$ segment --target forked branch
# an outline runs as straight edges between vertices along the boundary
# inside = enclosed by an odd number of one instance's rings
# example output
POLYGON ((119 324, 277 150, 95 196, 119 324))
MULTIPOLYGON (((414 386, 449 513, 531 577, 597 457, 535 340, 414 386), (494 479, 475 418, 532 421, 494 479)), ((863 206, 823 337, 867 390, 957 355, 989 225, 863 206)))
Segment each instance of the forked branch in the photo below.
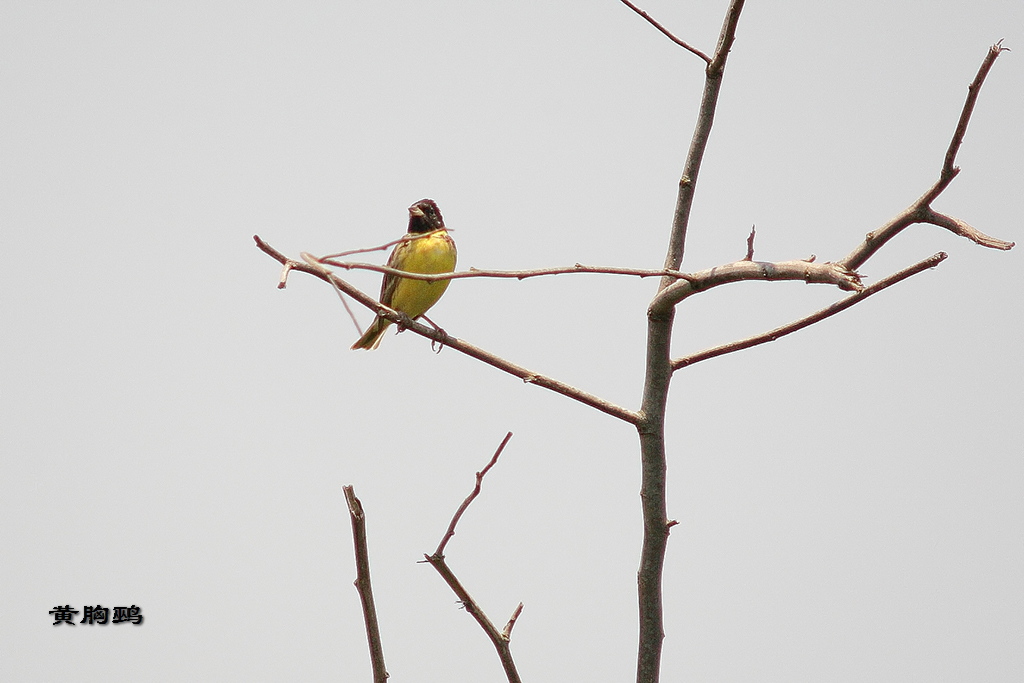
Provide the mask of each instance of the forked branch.
POLYGON ((881 280, 873 286, 863 289, 855 269, 864 263, 886 243, 907 227, 916 223, 927 223, 941 227, 985 247, 1003 250, 1011 249, 1015 244, 985 234, 958 218, 940 213, 931 208, 931 202, 945 189, 960 170, 955 164, 956 156, 962 143, 982 85, 996 58, 1006 49, 999 42, 990 48, 971 86, 945 157, 939 180, 913 204, 880 228, 868 234, 863 242, 847 257, 836 263, 812 264, 796 261, 770 264, 751 262, 753 231, 748 239, 747 257, 743 261, 692 274, 685 282, 681 281, 668 285, 652 302, 651 313, 664 315, 669 307, 673 307, 692 294, 729 282, 749 280, 804 279, 808 282, 828 282, 857 293, 810 315, 765 333, 705 350, 671 361, 673 371, 700 361, 741 350, 777 339, 836 314, 874 294, 913 275, 938 265, 947 255, 941 253, 881 280), (799 277, 805 269, 806 277, 799 277))
POLYGON ((430 282, 472 278, 525 279, 542 276, 572 274, 605 274, 635 276, 640 278, 663 277, 686 280, 692 279, 690 274, 670 269, 644 269, 609 266, 590 266, 578 263, 571 266, 566 266, 508 271, 471 268, 466 271, 432 274, 414 273, 376 264, 356 262, 343 262, 328 258, 321 258, 303 254, 321 265, 349 270, 357 269, 401 276, 406 279, 422 280, 430 282))
POLYGON ((698 362, 773 341, 837 314, 873 295, 911 276, 935 267, 948 257, 945 253, 939 252, 933 256, 885 278, 858 292, 805 317, 769 331, 747 338, 707 349, 673 360, 671 369, 675 370, 692 365, 698 362))
POLYGON ((458 508, 433 555, 424 555, 426 562, 431 564, 457 596, 460 602, 466 610, 478 623, 491 641, 497 652, 509 683, 520 683, 520 678, 510 651, 510 643, 511 631, 523 608, 523 604, 519 603, 503 629, 499 631, 468 592, 448 566, 443 553, 447 544, 454 535, 457 524, 468 507, 479 494, 484 476, 493 467, 512 436, 510 431, 504 438, 488 463, 481 471, 476 473, 476 481, 474 489, 458 508))
POLYGON ((1003 250, 1011 249, 1015 243, 991 237, 975 229, 964 221, 935 212, 931 207, 932 202, 944 191, 961 170, 955 164, 957 154, 962 144, 982 86, 995 61, 1001 53, 1008 50, 999 41, 989 49, 974 79, 968 87, 968 93, 950 143, 946 152, 938 180, 919 198, 906 209, 883 226, 867 234, 863 242, 838 263, 851 270, 856 270, 890 240, 912 224, 927 223, 944 228, 969 239, 982 246, 1003 250))
MULTIPOLYGON (((639 629, 636 678, 638 683, 655 683, 659 682, 664 638, 663 576, 668 537, 672 523, 667 517, 666 483, 667 467, 665 444, 665 411, 672 374, 670 352, 675 306, 666 300, 663 306, 656 304, 663 295, 681 282, 662 277, 658 294, 648 311, 647 354, 640 420, 636 423, 641 450, 641 502, 643 522, 643 539, 637 576, 639 629)), ((685 243, 697 180, 713 125, 725 68, 743 6, 743 0, 732 0, 727 10, 713 57, 707 64, 701 104, 679 183, 671 231, 663 268, 678 271, 683 260, 685 243)), ((758 267, 751 260, 738 268, 758 267)))
MULTIPOLYGON (((732 0, 729 5, 713 58, 709 61, 705 70, 705 84, 698 116, 677 191, 677 199, 664 267, 670 270, 678 270, 683 260, 686 235, 698 176, 714 121, 716 108, 728 55, 734 41, 739 18, 744 4, 744 0, 732 0)), ((661 288, 669 286, 673 282, 666 277, 662 282, 661 288)))

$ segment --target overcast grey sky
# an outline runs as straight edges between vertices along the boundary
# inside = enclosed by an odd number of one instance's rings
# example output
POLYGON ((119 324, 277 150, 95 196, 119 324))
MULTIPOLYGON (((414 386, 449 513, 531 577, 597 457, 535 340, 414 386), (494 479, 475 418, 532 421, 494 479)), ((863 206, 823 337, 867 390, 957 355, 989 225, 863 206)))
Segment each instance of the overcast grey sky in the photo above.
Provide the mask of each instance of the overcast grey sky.
MULTIPOLYGON (((291 255, 369 247, 400 236, 413 200, 436 198, 459 246, 461 267, 514 269, 579 263, 658 268, 702 83, 702 65, 617 2, 6 2, 0 4, 0 242, 6 265, 0 329, 0 678, 11 681, 370 680, 342 484, 353 484, 367 511, 373 575, 392 681, 501 681, 502 672, 485 636, 423 559, 506 431, 516 433, 446 551, 452 567, 496 622, 525 602, 512 644, 524 681, 633 681, 635 657, 635 575, 640 539, 636 433, 621 423, 407 334, 389 335, 375 353, 348 351, 357 334, 331 290, 301 273, 277 291, 278 266, 252 246, 254 232, 291 255), (51 608, 141 605, 143 626, 51 626, 51 608)), ((667 556, 665 681, 1024 681, 1024 511, 1022 250, 989 251, 931 226, 913 226, 861 270, 869 283, 942 249, 947 262, 798 335, 678 373, 669 404, 669 515, 676 520, 667 556)), ((1009 48, 990 73, 958 161, 964 170, 935 206, 1005 240, 1024 241, 1024 4, 1017 0, 918 2, 750 2, 741 21, 696 199, 685 268, 692 271, 741 258, 751 223, 758 226, 758 259, 839 258, 934 182, 969 84, 989 46, 1002 37, 1009 48)), ((454 335, 626 406, 638 408, 647 304, 657 283, 604 275, 524 281, 456 281, 430 316, 454 335)), ((788 283, 735 284, 691 299, 678 311, 676 355, 773 327, 840 298, 834 288, 788 283)), ((643 6, 684 39, 712 51, 726 3, 649 0, 643 6)), ((375 294, 379 276, 361 272, 351 280, 375 294)))

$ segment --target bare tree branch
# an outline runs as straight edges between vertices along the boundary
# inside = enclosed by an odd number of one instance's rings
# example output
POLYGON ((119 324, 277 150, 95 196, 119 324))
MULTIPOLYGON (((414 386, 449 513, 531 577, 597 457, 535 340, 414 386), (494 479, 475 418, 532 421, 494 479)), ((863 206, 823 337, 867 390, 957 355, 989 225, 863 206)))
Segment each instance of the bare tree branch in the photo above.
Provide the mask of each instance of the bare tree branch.
POLYGON ((646 12, 628 0, 622 0, 623 3, 646 20, 653 26, 675 43, 699 57, 706 63, 710 63, 712 59, 699 50, 691 46, 675 36, 670 32, 661 24, 653 18, 646 12))
POLYGON ((1008 250, 1013 248, 1016 244, 992 237, 979 231, 964 221, 960 219, 937 212, 928 207, 922 211, 921 222, 932 224, 946 229, 958 235, 966 238, 981 246, 1002 250, 1008 250))
MULTIPOLYGON (((643 540, 637 577, 639 629, 637 661, 637 683, 659 683, 664 635, 664 618, 662 585, 668 537, 672 523, 667 517, 666 488, 665 413, 672 372, 670 360, 671 335, 675 312, 675 306, 656 307, 653 303, 648 310, 647 354, 640 419, 636 424, 641 450, 641 500, 643 523, 643 540)), ((697 178, 711 131, 728 53, 735 39, 736 29, 744 0, 731 0, 725 16, 714 55, 705 70, 705 84, 697 120, 679 185, 671 232, 663 268, 677 271, 683 259, 686 236, 697 178)), ((680 282, 663 277, 655 301, 680 282)))
MULTIPOLYGON (((893 237, 913 223, 930 223, 990 248, 1009 250, 1015 244, 986 235, 962 220, 933 210, 931 204, 961 171, 955 164, 982 85, 1002 50, 1001 42, 991 47, 971 85, 937 181, 907 209, 876 230, 840 262, 818 264, 812 259, 774 263, 753 261, 754 230, 750 232, 745 259, 692 274, 680 273, 696 183, 713 124, 724 71, 745 1, 730 1, 712 58, 681 41, 631 1, 622 1, 674 42, 706 61, 705 84, 698 117, 680 179, 670 238, 662 271, 581 266, 519 271, 469 271, 461 273, 426 275, 409 273, 371 264, 338 262, 337 257, 386 248, 350 251, 301 263, 287 258, 255 236, 258 247, 284 265, 279 287, 284 287, 290 270, 299 270, 316 276, 397 325, 517 376, 635 425, 641 444, 642 483, 641 492, 644 532, 638 574, 639 637, 637 667, 637 683, 659 682, 664 633, 662 582, 669 529, 677 522, 667 519, 666 502, 665 409, 673 371, 710 358, 772 341, 836 314, 878 292, 941 262, 947 255, 940 253, 864 288, 857 270, 893 237), (661 278, 659 290, 649 306, 647 358, 641 410, 632 412, 566 384, 535 373, 446 334, 443 330, 430 328, 384 306, 329 271, 326 266, 348 269, 365 269, 429 281, 476 277, 524 278, 545 275, 587 272, 661 278), (677 305, 691 295, 727 283, 747 280, 798 280, 835 285, 854 294, 812 314, 771 331, 675 359, 670 359, 671 334, 677 305)), ((446 565, 443 552, 464 512, 479 493, 483 477, 495 463, 508 439, 508 435, 486 467, 477 474, 476 488, 460 506, 434 554, 425 557, 448 584, 494 643, 509 681, 520 681, 508 647, 510 633, 523 607, 518 606, 500 633, 446 565)))
POLYGON ((664 277, 685 280, 690 279, 690 274, 668 269, 643 269, 608 266, 589 266, 577 263, 572 266, 551 267, 547 268, 508 271, 504 270, 491 270, 471 268, 467 271, 431 274, 413 273, 375 264, 354 262, 343 262, 307 255, 322 265, 340 268, 347 270, 357 269, 396 275, 409 279, 428 281, 450 280, 472 278, 498 278, 523 280, 532 277, 580 273, 636 276, 641 278, 654 277, 664 277))
POLYGON ((757 280, 801 280, 808 283, 831 284, 847 291, 860 291, 863 287, 858 274, 833 263, 818 263, 801 260, 778 262, 769 262, 741 260, 692 274, 690 281, 681 281, 659 292, 650 305, 650 312, 663 312, 692 295, 720 285, 735 282, 757 280))
POLYGON ((364 511, 360 502, 355 495, 353 486, 344 486, 343 490, 347 501, 352 526, 356 561, 357 577, 354 583, 360 598, 369 648, 374 683, 385 683, 389 676, 386 670, 380 633, 371 584, 364 511))
POLYGON ((476 481, 474 489, 458 508, 434 554, 424 556, 426 561, 434 567, 457 596, 467 611, 479 624, 495 647, 509 683, 520 683, 520 678, 510 651, 510 639, 511 631, 523 608, 520 602, 503 630, 499 632, 490 620, 447 565, 443 552, 448 542, 455 535, 455 527, 470 504, 479 495, 483 478, 494 465, 512 436, 510 431, 504 438, 489 462, 481 471, 476 473, 476 481))
POLYGON ((452 519, 446 532, 434 553, 435 556, 443 556, 445 547, 449 541, 455 534, 455 529, 462 516, 468 507, 479 494, 481 490, 482 481, 486 474, 496 463, 502 452, 512 436, 512 432, 508 432, 500 444, 489 462, 481 471, 476 473, 476 481, 475 488, 459 507, 452 519))
POLYGON ((510 651, 510 642, 493 624, 447 565, 443 557, 439 558, 431 555, 424 555, 426 561, 433 566, 447 584, 454 592, 465 609, 480 625, 489 637, 497 652, 507 679, 511 683, 522 683, 510 651))
POLYGON ((1004 250, 1012 249, 1014 243, 997 239, 984 234, 960 220, 934 212, 930 205, 948 186, 961 170, 955 166, 956 156, 961 146, 981 88, 995 61, 1002 52, 1009 49, 1001 46, 1001 41, 990 48, 968 90, 968 94, 951 141, 945 155, 939 179, 914 203, 883 226, 867 234, 864 241, 838 263, 851 270, 856 270, 885 244, 909 226, 918 223, 929 223, 942 227, 967 238, 982 246, 1004 250))
POLYGON ((560 381, 534 372, 461 340, 450 336, 444 331, 411 320, 406 316, 380 304, 377 300, 329 272, 325 267, 297 261, 290 259, 257 236, 253 236, 258 248, 279 262, 288 270, 296 270, 313 275, 335 286, 356 301, 396 324, 401 329, 406 329, 474 358, 521 379, 525 382, 553 391, 632 424, 639 420, 639 414, 560 381))
POLYGON ((956 172, 955 162, 957 154, 962 143, 982 86, 995 61, 1003 51, 1009 51, 1009 48, 1003 47, 1001 40, 989 48, 988 52, 973 81, 968 87, 969 92, 952 139, 945 156, 942 172, 942 176, 952 178, 956 172))
POLYGON ((945 253, 940 252, 886 278, 848 297, 805 317, 769 331, 744 339, 706 349, 671 361, 672 369, 677 370, 711 358, 731 353, 776 340, 834 315, 893 285, 925 270, 935 267, 948 257, 945 253))

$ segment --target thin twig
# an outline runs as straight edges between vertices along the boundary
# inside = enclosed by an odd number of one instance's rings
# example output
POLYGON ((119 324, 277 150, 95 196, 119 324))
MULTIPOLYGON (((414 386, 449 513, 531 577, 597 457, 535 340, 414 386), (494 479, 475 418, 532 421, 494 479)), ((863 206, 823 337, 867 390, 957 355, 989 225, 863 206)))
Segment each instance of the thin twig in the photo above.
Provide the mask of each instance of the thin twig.
POLYGON ((472 597, 447 565, 443 552, 449 540, 454 536, 457 523, 472 501, 479 495, 483 478, 494 465, 512 436, 512 432, 508 432, 486 466, 476 474, 476 480, 474 489, 459 507, 452 519, 438 547, 432 555, 424 555, 426 561, 433 566, 456 595, 466 610, 479 624, 495 647, 509 683, 520 683, 520 678, 510 651, 510 637, 512 628, 523 608, 523 603, 519 604, 503 630, 499 632, 495 626, 472 597))
MULTIPOLYGON (((344 294, 334 281, 334 278, 329 278, 329 282, 342 304, 357 331, 357 335, 361 337, 363 333, 362 329, 344 294)), ((322 269, 320 262, 317 258, 303 251, 300 255, 306 262, 315 268, 322 269)), ((280 290, 285 288, 288 273, 291 269, 288 264, 285 264, 279 285, 280 290)), ((330 271, 323 269, 325 273, 330 271)))
POLYGON ((628 0, 621 0, 624 4, 642 17, 672 41, 700 58, 706 63, 711 63, 711 58, 701 51, 691 46, 674 35, 646 12, 628 0))
POLYGON ((254 239, 259 249, 273 258, 287 268, 313 275, 327 282, 331 282, 357 302, 394 323, 419 335, 435 341, 521 379, 527 383, 542 387, 592 407, 634 425, 640 418, 637 413, 558 380, 534 372, 464 341, 450 336, 444 331, 421 324, 381 304, 377 300, 322 268, 290 259, 256 235, 254 239))
POLYGON ((467 271, 431 274, 413 273, 375 264, 355 262, 342 262, 324 258, 319 258, 309 255, 322 265, 348 270, 357 269, 396 275, 408 279, 422 280, 429 282, 470 278, 498 278, 523 280, 532 277, 578 273, 624 275, 643 278, 652 277, 665 277, 683 280, 692 279, 690 274, 668 269, 643 269, 618 267, 590 266, 576 263, 572 266, 553 267, 536 269, 506 271, 471 268, 467 271))
POLYGON ((446 228, 439 228, 439 229, 424 233, 408 233, 397 239, 378 246, 351 250, 331 254, 321 257, 323 259, 332 259, 362 253, 367 253, 385 250, 400 243, 405 242, 428 238, 434 235, 441 230, 449 232, 454 232, 454 230, 446 228))
POLYGON ((354 584, 360 597, 370 654, 374 683, 385 683, 389 676, 386 670, 380 633, 371 584, 364 511, 360 502, 354 493, 354 487, 350 485, 343 488, 350 514, 355 550, 357 577, 354 584))
POLYGON ((830 317, 893 285, 925 270, 935 267, 948 257, 943 251, 934 255, 877 282, 850 296, 805 317, 769 331, 750 337, 707 349, 672 360, 672 369, 676 370, 693 365, 698 362, 773 341, 830 317))
POLYGON ((487 464, 482 470, 476 473, 476 482, 475 487, 469 496, 465 499, 456 512, 451 521, 446 532, 433 555, 443 556, 445 547, 449 541, 455 534, 455 529, 462 516, 468 507, 479 494, 481 490, 482 481, 486 474, 496 463, 499 457, 512 436, 512 432, 508 432, 487 464))
POLYGON ((385 244, 373 247, 350 250, 326 255, 322 257, 317 257, 321 260, 339 258, 356 254, 365 253, 370 253, 385 250, 406 240, 406 236, 386 243, 385 244))

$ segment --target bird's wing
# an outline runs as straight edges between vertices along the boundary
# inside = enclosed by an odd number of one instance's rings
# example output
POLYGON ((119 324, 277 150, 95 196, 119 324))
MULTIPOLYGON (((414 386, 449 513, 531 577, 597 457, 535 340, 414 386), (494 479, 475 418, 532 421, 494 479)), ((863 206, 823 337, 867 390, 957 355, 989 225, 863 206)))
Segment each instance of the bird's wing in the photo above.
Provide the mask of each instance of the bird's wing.
MULTIPOLYGON (((390 308, 398 282, 401 278, 389 273, 384 275, 382 282, 379 302, 390 308)), ((387 262, 388 267, 400 270, 404 270, 403 263, 406 259, 407 255, 406 253, 410 245, 410 241, 401 241, 393 250, 387 262)))

